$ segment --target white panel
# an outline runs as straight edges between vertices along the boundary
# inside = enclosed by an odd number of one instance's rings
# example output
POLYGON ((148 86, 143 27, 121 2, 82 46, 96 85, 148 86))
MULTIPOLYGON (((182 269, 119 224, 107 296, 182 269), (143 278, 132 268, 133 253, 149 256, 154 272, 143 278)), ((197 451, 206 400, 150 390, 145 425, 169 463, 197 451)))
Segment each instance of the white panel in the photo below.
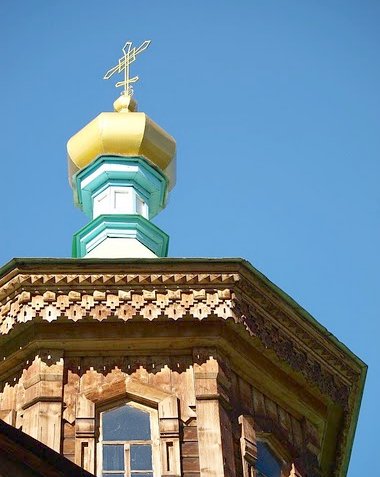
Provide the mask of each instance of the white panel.
POLYGON ((148 248, 136 239, 130 238, 112 238, 108 237, 89 252, 84 258, 157 258, 157 256, 148 248))
MULTIPOLYGON (((135 189, 132 187, 123 187, 109 186, 102 192, 93 198, 93 218, 95 218, 102 214, 136 214, 136 199, 137 195, 135 189)), ((144 217, 148 218, 145 214, 144 217)))
POLYGON ((102 214, 106 214, 109 212, 110 206, 110 192, 107 188, 105 191, 99 194, 94 198, 93 207, 93 217, 95 218, 102 214))
POLYGON ((113 188, 113 208, 112 213, 118 214, 122 214, 129 213, 129 214, 134 213, 134 196, 136 195, 133 189, 125 187, 127 188, 121 189, 113 188))
POLYGON ((136 213, 148 219, 148 206, 140 196, 136 194, 136 213))

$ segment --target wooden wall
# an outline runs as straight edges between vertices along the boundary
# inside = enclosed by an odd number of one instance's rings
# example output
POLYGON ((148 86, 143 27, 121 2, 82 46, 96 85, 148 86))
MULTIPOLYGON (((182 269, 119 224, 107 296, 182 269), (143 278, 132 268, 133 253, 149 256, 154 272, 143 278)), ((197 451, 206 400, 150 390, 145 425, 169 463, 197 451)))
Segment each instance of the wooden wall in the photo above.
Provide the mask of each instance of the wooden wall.
POLYGON ((241 416, 251 417, 257 438, 265 440, 284 461, 284 476, 302 476, 306 450, 313 448, 317 454, 319 447, 318 433, 303 416, 293 416, 289 410, 277 403, 239 375, 238 370, 231 369, 226 358, 209 349, 192 349, 192 354, 169 356, 134 356, 116 355, 99 357, 95 355, 70 355, 64 356, 63 352, 42 352, 29 361, 15 379, 10 376, 3 383, 0 395, 0 417, 51 447, 90 472, 96 473, 96 449, 98 421, 98 410, 106 403, 133 400, 157 409, 161 461, 160 476, 209 477, 233 477, 245 475, 241 449, 241 416))

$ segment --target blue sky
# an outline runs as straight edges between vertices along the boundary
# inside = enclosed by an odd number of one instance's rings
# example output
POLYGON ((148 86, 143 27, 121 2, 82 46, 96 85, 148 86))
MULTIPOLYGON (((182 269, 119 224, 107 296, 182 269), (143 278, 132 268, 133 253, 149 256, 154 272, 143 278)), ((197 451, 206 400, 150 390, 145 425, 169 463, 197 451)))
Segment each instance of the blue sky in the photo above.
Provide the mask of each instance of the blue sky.
POLYGON ((66 143, 69 137, 100 112, 110 110, 118 91, 101 77, 119 56, 124 40, 153 40, 150 47, 135 64, 132 72, 141 76, 134 93, 140 107, 175 137, 178 145, 178 180, 167 207, 154 221, 171 236, 169 256, 244 257, 288 293, 370 366, 349 473, 349 477, 357 477, 370 466, 378 452, 379 337, 379 287, 380 191, 379 186, 380 120, 380 3, 376 1, 325 0, 177 1, 104 1, 2 0, 0 7, 0 128, 2 180, 2 224, 0 238, 0 263, 19 256, 70 257, 72 234, 86 223, 85 215, 73 206, 66 171, 66 143))

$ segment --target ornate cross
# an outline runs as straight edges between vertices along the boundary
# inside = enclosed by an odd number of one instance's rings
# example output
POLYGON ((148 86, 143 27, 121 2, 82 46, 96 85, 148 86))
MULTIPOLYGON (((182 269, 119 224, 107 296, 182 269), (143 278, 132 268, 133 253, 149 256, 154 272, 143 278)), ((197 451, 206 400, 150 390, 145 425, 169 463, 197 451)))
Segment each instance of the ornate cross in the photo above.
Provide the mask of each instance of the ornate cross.
POLYGON ((108 79, 116 73, 124 72, 124 81, 120 81, 115 84, 116 87, 124 86, 124 90, 123 94, 131 97, 133 94, 133 90, 131 84, 137 82, 139 78, 138 76, 130 77, 130 64, 136 60, 136 56, 140 53, 147 49, 151 42, 150 40, 146 40, 138 47, 132 47, 132 41, 127 41, 122 49, 124 56, 120 58, 117 65, 107 71, 103 79, 108 79))

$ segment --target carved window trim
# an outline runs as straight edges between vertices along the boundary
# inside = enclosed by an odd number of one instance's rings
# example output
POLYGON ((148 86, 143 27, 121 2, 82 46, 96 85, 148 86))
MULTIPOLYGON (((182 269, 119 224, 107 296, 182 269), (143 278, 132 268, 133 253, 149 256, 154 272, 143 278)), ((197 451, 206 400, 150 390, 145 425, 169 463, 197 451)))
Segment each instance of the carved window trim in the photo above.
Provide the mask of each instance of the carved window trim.
POLYGON ((241 451, 243 473, 243 477, 256 477, 255 466, 256 468, 257 454, 256 437, 256 433, 254 427, 254 421, 252 416, 246 415, 240 415, 238 421, 241 427, 240 447, 241 451))
POLYGON ((293 477, 293 469, 294 467, 292 462, 293 460, 290 454, 283 444, 277 439, 273 433, 257 431, 256 434, 256 443, 259 441, 267 445, 267 446, 274 456, 278 461, 281 466, 281 477, 293 477))
POLYGON ((149 442, 152 447, 152 455, 153 477, 161 477, 160 468, 161 470, 160 439, 159 428, 158 409, 141 403, 141 402, 129 398, 125 399, 119 399, 115 401, 100 403, 96 406, 95 425, 96 453, 95 452, 96 470, 95 476, 102 477, 103 472, 107 472, 103 470, 102 455, 102 447, 103 443, 102 436, 102 423, 101 414, 106 411, 113 409, 117 409, 127 404, 145 412, 149 413, 150 421, 151 438, 149 442))
POLYGON ((257 472, 256 470, 258 457, 257 442, 259 441, 266 444, 281 464, 281 477, 292 477, 297 475, 295 471, 291 456, 289 452, 285 448, 276 438, 272 433, 257 431, 256 432, 254 418, 250 415, 241 415, 238 420, 241 431, 240 444, 243 472, 243 477, 257 477, 257 472))
POLYGON ((141 382, 136 379, 132 379, 123 376, 119 379, 93 388, 89 388, 77 396, 75 424, 75 462, 82 467, 95 474, 98 468, 96 462, 98 422, 97 421, 98 409, 104 410, 109 403, 113 407, 113 403, 131 401, 157 410, 158 418, 158 427, 161 462, 156 476, 165 477, 181 477, 180 425, 178 399, 175 395, 167 393, 154 387, 141 382))

